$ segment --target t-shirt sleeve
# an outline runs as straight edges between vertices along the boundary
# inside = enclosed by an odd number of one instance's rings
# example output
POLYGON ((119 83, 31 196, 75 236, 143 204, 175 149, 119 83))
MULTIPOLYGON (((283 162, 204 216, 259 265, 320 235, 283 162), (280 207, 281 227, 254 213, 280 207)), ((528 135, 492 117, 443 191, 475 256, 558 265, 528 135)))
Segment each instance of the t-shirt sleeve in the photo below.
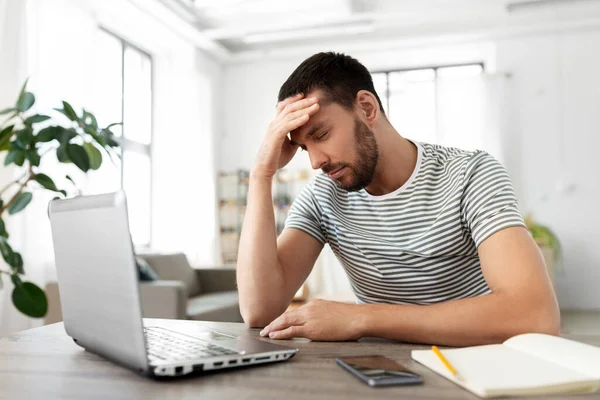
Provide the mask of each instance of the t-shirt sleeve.
POLYGON ((514 226, 525 226, 523 219, 518 208, 518 201, 509 176, 506 170, 497 160, 487 153, 478 151, 471 159, 465 171, 465 187, 461 207, 462 219, 469 229, 477 247, 486 239, 495 233, 503 229, 514 226))
POLYGON ((310 183, 303 189, 298 197, 294 201, 289 211, 285 224, 285 228, 293 228, 298 229, 310 235, 324 245, 326 242, 326 236, 321 226, 322 214, 315 197, 313 190, 313 183, 310 183))

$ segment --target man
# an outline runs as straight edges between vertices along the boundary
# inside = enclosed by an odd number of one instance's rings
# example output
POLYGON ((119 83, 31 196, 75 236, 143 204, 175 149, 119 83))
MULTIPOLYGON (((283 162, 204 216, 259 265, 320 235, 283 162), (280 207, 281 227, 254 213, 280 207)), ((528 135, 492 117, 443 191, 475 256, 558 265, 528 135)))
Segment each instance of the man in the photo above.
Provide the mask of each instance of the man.
POLYGON ((497 343, 519 333, 530 332, 558 334, 560 319, 556 300, 539 250, 526 229, 517 207, 517 200, 507 173, 494 158, 482 151, 470 152, 407 140, 396 131, 386 117, 367 69, 356 60, 343 54, 319 53, 305 60, 291 75, 280 89, 276 115, 270 125, 251 174, 247 208, 240 243, 237 272, 241 311, 247 325, 264 328, 260 334, 277 340, 298 337, 329 341, 355 340, 366 335, 405 341, 458 346, 497 343), (292 311, 285 312, 295 293, 307 277, 325 243, 329 244, 349 276, 359 304, 348 304, 326 301, 313 301, 292 311), (276 238, 271 189, 273 175, 291 160, 298 148, 307 151, 313 168, 323 170, 301 193, 290 210, 284 231, 276 238))

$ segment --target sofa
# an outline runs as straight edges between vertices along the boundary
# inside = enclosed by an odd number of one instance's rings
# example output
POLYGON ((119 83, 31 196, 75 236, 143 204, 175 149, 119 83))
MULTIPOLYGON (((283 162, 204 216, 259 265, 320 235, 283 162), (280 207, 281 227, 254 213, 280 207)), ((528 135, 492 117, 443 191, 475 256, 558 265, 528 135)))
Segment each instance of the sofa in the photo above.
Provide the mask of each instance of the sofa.
MULTIPOLYGON (((236 273, 234 267, 222 267, 195 269, 191 267, 185 255, 181 253, 172 254, 145 254, 137 256, 146 262, 159 279, 147 281, 141 281, 139 286, 143 317, 150 318, 185 319, 226 322, 243 322, 239 309, 238 293, 236 286, 236 273)), ((45 319, 45 323, 54 323, 62 320, 59 289, 57 282, 49 282, 46 286, 49 309, 45 319)))

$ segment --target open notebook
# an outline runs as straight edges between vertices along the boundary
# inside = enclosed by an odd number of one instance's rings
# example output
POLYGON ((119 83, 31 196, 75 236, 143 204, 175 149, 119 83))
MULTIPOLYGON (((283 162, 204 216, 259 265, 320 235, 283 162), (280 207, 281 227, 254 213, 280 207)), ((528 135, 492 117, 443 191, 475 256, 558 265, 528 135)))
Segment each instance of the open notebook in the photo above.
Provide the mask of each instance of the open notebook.
POLYGON ((413 359, 475 394, 483 398, 517 395, 522 396, 561 393, 573 393, 592 392, 600 388, 600 348, 562 338, 541 334, 523 334, 511 338, 501 344, 442 350, 444 355, 463 379, 459 380, 450 373, 432 350, 414 350, 411 355, 413 359))

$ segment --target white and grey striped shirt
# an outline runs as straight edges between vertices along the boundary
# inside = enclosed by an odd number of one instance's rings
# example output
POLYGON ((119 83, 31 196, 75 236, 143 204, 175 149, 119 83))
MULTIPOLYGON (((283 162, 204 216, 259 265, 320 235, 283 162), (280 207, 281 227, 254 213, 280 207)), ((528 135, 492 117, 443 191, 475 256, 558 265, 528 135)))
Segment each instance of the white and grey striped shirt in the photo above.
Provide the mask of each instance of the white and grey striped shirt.
POLYGON ((518 209, 517 200, 509 176, 500 163, 487 153, 480 151, 471 152, 458 149, 416 142, 418 150, 418 161, 410 178, 403 186, 391 193, 374 197, 364 190, 350 192, 340 189, 326 174, 318 175, 301 193, 291 208, 286 221, 286 228, 294 228, 306 232, 323 244, 328 244, 344 267, 359 302, 365 303, 418 304, 422 305, 482 295, 490 292, 481 270, 477 247, 492 234, 510 226, 525 226, 518 209))

